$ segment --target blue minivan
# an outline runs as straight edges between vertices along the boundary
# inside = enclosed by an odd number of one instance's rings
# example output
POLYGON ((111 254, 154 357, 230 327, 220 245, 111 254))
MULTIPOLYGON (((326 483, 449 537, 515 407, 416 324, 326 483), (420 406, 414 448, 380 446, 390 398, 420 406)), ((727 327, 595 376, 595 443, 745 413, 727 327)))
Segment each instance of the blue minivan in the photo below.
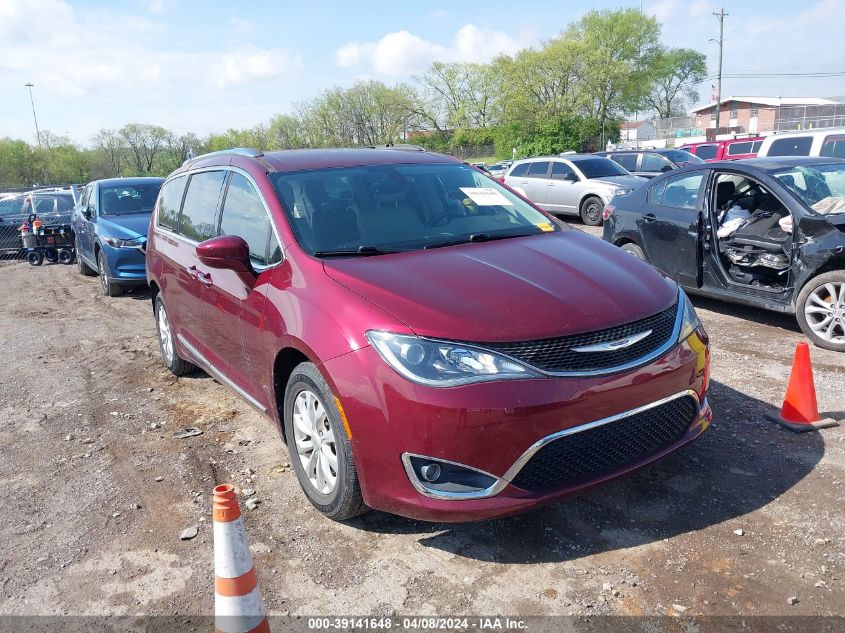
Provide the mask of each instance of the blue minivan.
POLYGON ((164 178, 148 177, 105 179, 91 182, 84 189, 74 210, 73 221, 77 261, 79 272, 84 275, 100 274, 102 293, 107 296, 117 296, 128 286, 146 284, 145 249, 151 214, 164 178))

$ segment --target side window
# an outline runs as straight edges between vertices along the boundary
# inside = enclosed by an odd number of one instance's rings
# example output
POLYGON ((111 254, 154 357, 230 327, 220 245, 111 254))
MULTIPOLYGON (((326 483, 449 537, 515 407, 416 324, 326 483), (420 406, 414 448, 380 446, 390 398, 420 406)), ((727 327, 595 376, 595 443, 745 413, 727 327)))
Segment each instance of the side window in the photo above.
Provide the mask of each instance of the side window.
POLYGON ((179 223, 179 232, 189 239, 201 242, 216 235, 217 217, 217 209, 226 172, 222 170, 196 173, 191 176, 187 187, 179 223))
POLYGON ((548 169, 550 164, 549 161, 541 161, 537 162, 533 162, 529 164, 528 175, 529 177, 540 178, 547 178, 548 169))
POLYGON ((773 141, 769 148, 767 156, 809 156, 813 138, 811 136, 802 137, 784 138, 773 141))
POLYGON ((758 153, 763 141, 761 140, 757 140, 759 141, 754 141, 752 145, 751 153, 758 153))
POLYGON ((227 190, 223 206, 220 231, 220 235, 236 235, 241 237, 249 244, 250 257, 262 266, 281 262, 281 249, 271 225, 270 219, 260 196, 248 179, 240 173, 233 172, 227 190))
POLYGON ((14 197, 3 200, 0 200, 0 217, 19 214, 22 210, 22 197, 14 197))
POLYGON ((566 164, 561 162, 553 162, 552 165, 551 178, 555 180, 564 180, 568 174, 575 174, 574 170, 566 164))
POLYGON ((34 212, 38 214, 47 213, 52 213, 55 209, 56 197, 48 196, 42 196, 33 196, 33 200, 34 212))
POLYGON ((696 147, 695 154, 703 160, 716 159, 718 151, 718 146, 714 144, 708 144, 706 145, 700 145, 696 147))
POLYGON ((642 165, 641 170, 644 172, 661 172, 666 167, 672 168, 672 164, 664 157, 658 154, 644 153, 642 159, 642 165))
POLYGON ((622 153, 610 155, 610 158, 625 169, 632 172, 638 170, 637 162, 639 154, 635 153, 622 153))
POLYGON ((697 209, 698 194, 703 180, 703 172, 697 172, 692 174, 685 174, 669 178, 665 182, 665 187, 659 200, 655 200, 656 203, 665 206, 687 209, 697 209))
POLYGON ((84 210, 87 206, 90 195, 91 189, 90 185, 84 188, 81 195, 80 199, 79 204, 80 209, 84 210))
POLYGON ((509 175, 514 177, 523 176, 527 175, 529 163, 522 163, 515 166, 509 175))
POLYGON ((731 156, 743 154, 747 154, 752 152, 752 142, 742 142, 740 143, 732 143, 727 146, 727 155, 731 156))
POLYGON ((824 157, 845 158, 845 136, 841 135, 832 135, 826 137, 821 148, 820 155, 824 157))
POLYGON ((73 200, 72 196, 56 196, 57 207, 57 211, 61 213, 65 213, 69 212, 73 210, 73 200))
POLYGON ((174 231, 178 230, 178 225, 179 213, 185 187, 187 180, 187 176, 180 176, 169 181, 163 185, 160 191, 158 201, 157 225, 174 231))

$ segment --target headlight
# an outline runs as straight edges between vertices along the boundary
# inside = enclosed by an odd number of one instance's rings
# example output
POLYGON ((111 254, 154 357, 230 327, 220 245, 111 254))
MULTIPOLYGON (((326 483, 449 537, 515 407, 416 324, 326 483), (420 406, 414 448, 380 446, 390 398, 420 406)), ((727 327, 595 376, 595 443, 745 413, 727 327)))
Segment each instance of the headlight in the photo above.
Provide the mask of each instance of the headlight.
POLYGON ((404 335, 372 330, 366 333, 369 341, 387 363, 402 376, 415 383, 436 387, 445 387, 487 381, 539 377, 534 371, 508 358, 490 351, 458 343, 430 340, 411 335, 404 335))
POLYGON ((139 248, 143 246, 145 242, 145 238, 141 237, 126 239, 116 238, 112 237, 103 239, 110 246, 116 248, 139 248))
POLYGON ((679 290, 683 313, 679 337, 679 341, 683 341, 702 325, 700 320, 691 302, 683 290, 679 290))
POLYGON ((616 189, 611 191, 611 196, 613 197, 617 196, 621 196, 629 194, 632 190, 633 189, 616 189))

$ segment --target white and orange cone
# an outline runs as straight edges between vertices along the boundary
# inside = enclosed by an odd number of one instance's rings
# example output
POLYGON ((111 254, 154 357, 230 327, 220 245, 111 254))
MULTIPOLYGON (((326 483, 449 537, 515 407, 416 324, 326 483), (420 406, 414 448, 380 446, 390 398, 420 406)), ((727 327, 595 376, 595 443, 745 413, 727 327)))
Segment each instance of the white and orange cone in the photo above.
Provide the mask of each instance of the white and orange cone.
POLYGON ((232 484, 217 485, 213 491, 213 512, 215 579, 215 630, 221 633, 271 633, 257 579, 237 498, 232 484))

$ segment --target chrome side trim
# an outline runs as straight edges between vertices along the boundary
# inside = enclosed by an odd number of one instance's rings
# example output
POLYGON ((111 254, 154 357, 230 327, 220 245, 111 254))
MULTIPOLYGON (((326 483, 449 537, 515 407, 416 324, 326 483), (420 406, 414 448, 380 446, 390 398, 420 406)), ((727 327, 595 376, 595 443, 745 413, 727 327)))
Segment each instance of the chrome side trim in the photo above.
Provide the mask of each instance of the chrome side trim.
POLYGON ((264 413, 268 412, 266 407, 245 391, 218 369, 207 359, 180 334, 177 333, 176 337, 188 352, 210 373, 224 383, 254 407, 264 413))
POLYGON ((497 495, 510 483, 537 452, 546 445, 559 439, 615 422, 627 417, 655 408, 674 400, 687 396, 694 397, 698 410, 697 421, 701 416, 702 406, 697 393, 692 388, 680 392, 636 408, 554 433, 542 438, 530 446, 500 478, 483 470, 462 463, 411 453, 402 453, 403 465, 411 483, 417 492, 427 497, 445 500, 460 500, 490 498, 497 495), (476 471, 496 479, 496 483, 489 488, 473 493, 449 493, 430 489, 422 482, 418 480, 410 462, 410 457, 418 457, 453 464, 476 471))
POLYGON ((401 457, 407 475, 412 485, 419 493, 431 498, 447 500, 455 500, 478 499, 493 496, 502 490, 508 484, 489 472, 454 461, 412 453, 403 453, 401 457), (474 492, 456 492, 440 491, 429 487, 423 482, 418 479, 411 463, 412 457, 430 460, 454 465, 481 473, 494 479, 496 483, 488 488, 474 492))

